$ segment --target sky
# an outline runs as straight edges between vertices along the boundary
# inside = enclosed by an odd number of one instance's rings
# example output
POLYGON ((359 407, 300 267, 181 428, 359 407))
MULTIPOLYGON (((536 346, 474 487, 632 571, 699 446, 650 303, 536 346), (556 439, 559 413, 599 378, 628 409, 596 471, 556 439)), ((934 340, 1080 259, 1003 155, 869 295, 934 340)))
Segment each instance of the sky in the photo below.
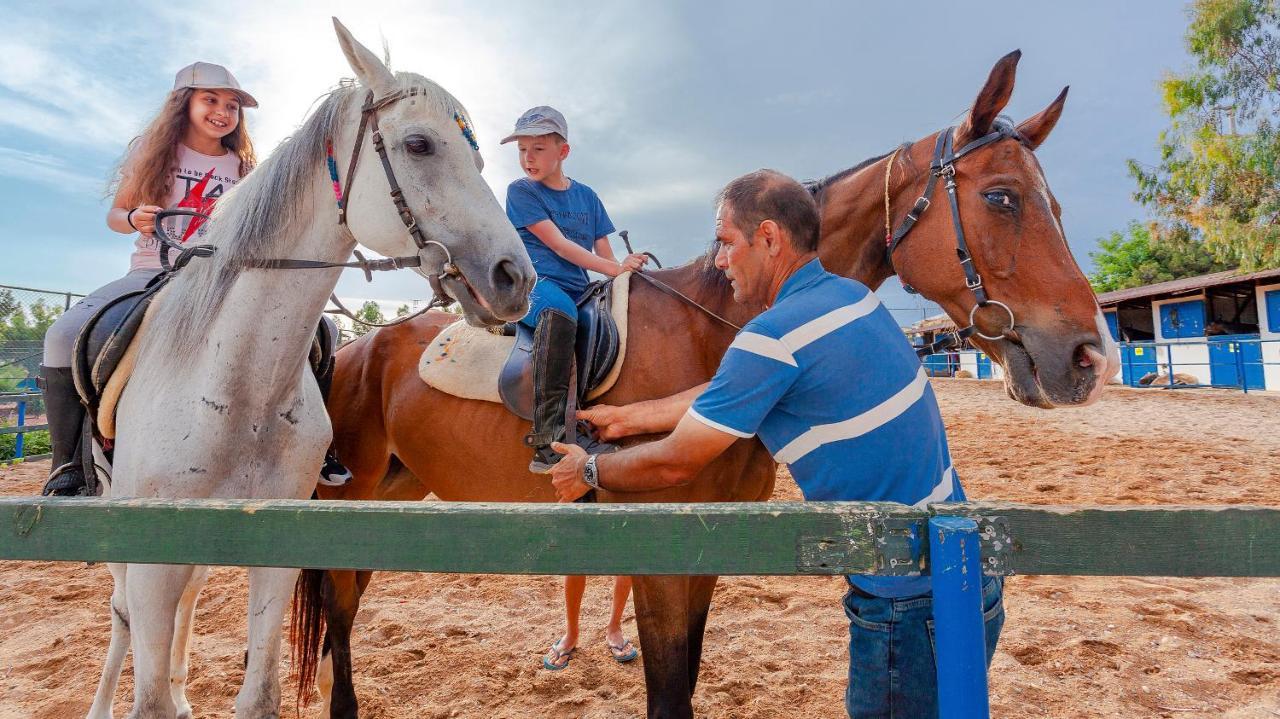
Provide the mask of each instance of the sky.
MULTIPOLYGON (((1018 122, 1043 109, 1066 84, 1072 86, 1062 120, 1037 154, 1060 205, 1070 246, 1086 272, 1098 239, 1145 215, 1132 199, 1126 159, 1155 163, 1157 134, 1166 126, 1157 84, 1165 73, 1189 65, 1183 42, 1187 11, 1181 2, 1032 2, 985 5, 947 2, 551 2, 529 3, 410 1, 220 3, 198 11, 179 3, 0 2, 0 215, 0 284, 85 293, 126 273, 133 239, 105 228, 106 184, 126 145, 157 111, 179 68, 197 59, 226 65, 261 104, 246 120, 261 158, 298 127, 320 97, 351 73, 335 39, 329 16, 336 16, 370 49, 389 48, 393 69, 416 71, 442 84, 469 109, 486 163, 484 177, 499 199, 520 172, 514 146, 497 144, 524 109, 548 103, 567 115, 572 151, 565 171, 597 191, 618 229, 627 229, 637 250, 651 250, 670 266, 697 256, 712 236, 714 195, 729 179, 768 166, 802 179, 823 177, 961 120, 999 56, 1022 49, 1015 91, 1006 112, 1018 122)), ((350 271, 337 287, 341 298, 379 300, 389 311, 402 302, 425 299, 420 278, 388 272, 369 285, 350 271)), ((890 308, 921 307, 892 280, 879 293, 890 308)), ((903 323, 921 318, 919 309, 895 313, 903 323)))

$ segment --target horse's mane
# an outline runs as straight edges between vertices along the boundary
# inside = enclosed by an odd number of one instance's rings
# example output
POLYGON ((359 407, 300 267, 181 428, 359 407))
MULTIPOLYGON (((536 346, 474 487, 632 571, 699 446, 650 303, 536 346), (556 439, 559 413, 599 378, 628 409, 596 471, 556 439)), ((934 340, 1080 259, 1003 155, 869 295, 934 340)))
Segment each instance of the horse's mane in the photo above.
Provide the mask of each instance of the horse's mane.
MULTIPOLYGON (((302 222, 314 216, 319 177, 325 163, 325 143, 335 136, 350 104, 363 96, 364 90, 352 81, 344 81, 321 100, 316 110, 292 136, 284 140, 255 170, 217 201, 207 235, 199 241, 218 248, 209 259, 194 259, 176 278, 167 294, 172 295, 159 307, 146 341, 177 357, 186 357, 198 347, 210 323, 218 314, 246 259, 288 258, 290 241, 296 238, 302 222)), ((465 111, 461 104, 437 84, 415 73, 396 73, 397 84, 402 88, 418 88, 426 98, 434 98, 444 112, 465 111)))
POLYGON ((830 185, 858 172, 890 155, 892 151, 866 159, 853 166, 823 178, 814 180, 806 180, 802 184, 814 197, 820 205, 823 191, 830 185))

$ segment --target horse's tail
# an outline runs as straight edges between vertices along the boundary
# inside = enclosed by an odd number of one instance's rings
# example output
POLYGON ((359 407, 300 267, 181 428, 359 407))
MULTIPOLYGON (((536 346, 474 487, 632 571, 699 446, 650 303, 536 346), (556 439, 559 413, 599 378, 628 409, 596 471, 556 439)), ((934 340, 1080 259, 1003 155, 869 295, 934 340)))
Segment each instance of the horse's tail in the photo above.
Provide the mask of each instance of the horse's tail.
POLYGON ((325 627, 324 600, 324 585, 328 570, 314 569, 302 569, 296 583, 293 598, 290 637, 293 665, 297 681, 297 703, 299 707, 307 705, 314 690, 316 674, 325 627))

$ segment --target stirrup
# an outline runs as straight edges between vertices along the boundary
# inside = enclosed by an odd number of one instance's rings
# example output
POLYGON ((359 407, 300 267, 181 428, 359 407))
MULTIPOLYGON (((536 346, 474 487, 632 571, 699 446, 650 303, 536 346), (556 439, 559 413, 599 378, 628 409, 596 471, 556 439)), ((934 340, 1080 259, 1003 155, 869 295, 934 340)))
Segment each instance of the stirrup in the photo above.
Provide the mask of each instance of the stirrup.
POLYGON ((53 471, 41 490, 41 496, 73 497, 80 496, 89 496, 89 490, 83 472, 83 468, 75 463, 66 463, 53 471))

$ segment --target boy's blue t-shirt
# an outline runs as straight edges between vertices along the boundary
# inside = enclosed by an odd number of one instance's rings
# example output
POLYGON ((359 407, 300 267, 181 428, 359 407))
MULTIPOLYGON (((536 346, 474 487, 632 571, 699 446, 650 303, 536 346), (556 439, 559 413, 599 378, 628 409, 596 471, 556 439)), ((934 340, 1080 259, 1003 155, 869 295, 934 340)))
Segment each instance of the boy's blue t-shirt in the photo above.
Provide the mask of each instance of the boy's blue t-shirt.
POLYGON ((506 211, 509 218, 518 231, 538 276, 552 281, 574 297, 581 293, 588 283, 586 270, 561 257, 528 230, 528 226, 549 218, 567 239, 589 251, 593 251, 595 240, 614 232, 615 228, 597 194, 587 185, 572 180, 569 188, 562 191, 549 188, 526 177, 512 181, 507 190, 506 211))

